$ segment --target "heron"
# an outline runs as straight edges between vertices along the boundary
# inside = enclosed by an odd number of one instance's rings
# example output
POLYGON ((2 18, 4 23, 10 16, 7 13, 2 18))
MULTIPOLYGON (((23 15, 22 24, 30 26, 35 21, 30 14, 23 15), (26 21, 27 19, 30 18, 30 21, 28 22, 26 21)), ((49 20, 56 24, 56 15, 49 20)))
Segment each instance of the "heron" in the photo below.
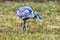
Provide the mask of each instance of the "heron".
POLYGON ((31 7, 27 6, 22 6, 24 7, 20 7, 20 8, 16 10, 16 13, 19 18, 23 20, 24 24, 23 29, 24 33, 26 30, 26 20, 31 19, 36 19, 38 17, 39 20, 42 24, 43 22, 41 14, 40 16, 39 13, 36 13, 34 16, 33 11, 33 9, 31 7))

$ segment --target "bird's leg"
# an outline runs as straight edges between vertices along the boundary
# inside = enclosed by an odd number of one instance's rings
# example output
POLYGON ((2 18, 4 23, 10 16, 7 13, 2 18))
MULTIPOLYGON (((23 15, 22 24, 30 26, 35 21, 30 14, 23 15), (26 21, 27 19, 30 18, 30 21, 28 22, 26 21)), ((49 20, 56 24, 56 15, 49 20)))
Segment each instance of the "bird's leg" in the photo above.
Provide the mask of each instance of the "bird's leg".
POLYGON ((23 30, 25 33, 26 29, 26 25, 25 27, 26 23, 26 20, 24 20, 24 25, 23 30))

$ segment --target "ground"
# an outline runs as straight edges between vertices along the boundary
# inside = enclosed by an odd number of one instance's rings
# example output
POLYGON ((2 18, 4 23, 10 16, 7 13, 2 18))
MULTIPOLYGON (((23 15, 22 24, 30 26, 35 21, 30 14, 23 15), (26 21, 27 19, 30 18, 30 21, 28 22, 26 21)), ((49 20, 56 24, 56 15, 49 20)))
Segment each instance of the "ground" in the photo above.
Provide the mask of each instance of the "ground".
POLYGON ((19 2, 21 3, 13 2, 14 3, 8 2, 3 2, 5 3, 0 3, 0 40, 60 40, 60 3, 54 2, 41 3, 27 2, 29 3, 24 2, 24 3, 19 2), (26 27, 27 25, 27 31, 25 32, 24 33, 22 29, 23 25, 23 21, 16 15, 15 11, 20 7, 25 6, 25 5, 29 6, 33 8, 33 9, 35 15, 37 11, 41 16, 42 14, 44 23, 42 26, 41 24, 38 20, 38 18, 34 20, 35 19, 31 19, 27 20, 26 27))

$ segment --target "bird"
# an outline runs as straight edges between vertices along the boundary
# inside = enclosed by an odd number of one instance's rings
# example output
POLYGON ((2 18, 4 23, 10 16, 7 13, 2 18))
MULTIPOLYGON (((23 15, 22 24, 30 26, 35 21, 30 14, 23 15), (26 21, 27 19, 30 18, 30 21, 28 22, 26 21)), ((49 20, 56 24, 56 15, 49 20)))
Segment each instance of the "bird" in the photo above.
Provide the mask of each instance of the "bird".
POLYGON ((41 14, 40 16, 39 13, 36 13, 34 16, 33 11, 33 9, 31 7, 27 6, 23 6, 21 7, 20 8, 16 10, 16 14, 19 18, 23 20, 24 24, 23 29, 24 33, 26 30, 26 20, 31 19, 36 19, 38 16, 38 18, 42 25, 43 22, 41 14))

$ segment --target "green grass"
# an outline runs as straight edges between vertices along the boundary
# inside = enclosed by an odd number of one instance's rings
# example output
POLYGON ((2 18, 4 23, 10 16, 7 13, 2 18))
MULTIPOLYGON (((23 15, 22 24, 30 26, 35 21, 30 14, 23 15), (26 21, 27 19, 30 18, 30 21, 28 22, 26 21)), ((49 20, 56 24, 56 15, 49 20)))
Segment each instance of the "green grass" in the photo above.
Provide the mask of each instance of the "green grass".
POLYGON ((8 2, 4 3, 0 3, 0 40, 60 40, 60 3, 54 2, 40 3, 35 3, 31 2, 25 3, 27 2, 22 3, 18 3, 14 2, 10 3, 12 2, 8 2), (41 16, 42 14, 44 23, 42 26, 40 23, 38 20, 38 19, 33 20, 35 19, 31 19, 27 20, 27 21, 26 25, 27 23, 26 27, 27 25, 27 29, 26 33, 23 33, 22 29, 23 25, 23 21, 20 19, 19 18, 16 14, 15 11, 19 8, 23 6, 29 6, 33 8, 34 13, 35 15, 37 11, 41 16), (31 25, 31 23, 32 23, 32 24, 31 25))

